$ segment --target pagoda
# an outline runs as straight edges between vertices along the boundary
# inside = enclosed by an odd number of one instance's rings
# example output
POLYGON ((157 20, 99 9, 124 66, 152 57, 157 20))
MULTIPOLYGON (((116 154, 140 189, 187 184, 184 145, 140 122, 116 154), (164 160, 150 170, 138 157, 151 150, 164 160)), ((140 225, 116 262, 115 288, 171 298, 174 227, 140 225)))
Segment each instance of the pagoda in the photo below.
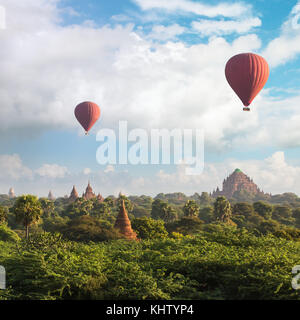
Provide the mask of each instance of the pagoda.
POLYGON ((124 200, 122 200, 122 205, 121 205, 119 213, 115 223, 114 228, 118 229, 121 234, 128 240, 137 240, 137 235, 132 229, 130 220, 129 220, 127 212, 125 206, 124 200))
POLYGON ((50 189, 48 196, 48 200, 54 201, 55 200, 55 196, 54 198, 52 191, 50 189))
POLYGON ((234 194, 236 192, 245 191, 252 194, 264 194, 253 181, 251 178, 250 178, 239 169, 237 169, 223 181, 223 189, 221 190, 217 187, 216 191, 213 191, 212 195, 213 197, 224 196, 227 198, 231 198, 234 194))
POLYGON ((83 196, 84 199, 89 200, 95 198, 96 196, 93 192, 93 190, 90 184, 90 182, 88 182, 88 185, 85 192, 83 196))
POLYGON ((74 185, 69 198, 70 200, 75 201, 79 196, 77 191, 75 187, 75 185, 74 185))
POLYGON ((10 199, 15 198, 15 193, 13 188, 11 187, 9 190, 8 195, 10 199))

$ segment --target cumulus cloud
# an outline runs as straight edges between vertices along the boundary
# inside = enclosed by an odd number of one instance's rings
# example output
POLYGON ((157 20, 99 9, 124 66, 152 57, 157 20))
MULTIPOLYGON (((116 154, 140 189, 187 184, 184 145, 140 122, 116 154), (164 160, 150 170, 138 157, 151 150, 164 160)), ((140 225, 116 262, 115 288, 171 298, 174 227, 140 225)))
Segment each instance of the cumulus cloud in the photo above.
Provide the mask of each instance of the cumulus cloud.
POLYGON ((0 175, 1 179, 14 180, 18 180, 22 178, 32 178, 33 174, 32 170, 23 164, 22 160, 18 154, 8 155, 3 154, 5 155, 0 155, 0 175))
POLYGON ((204 36, 219 35, 224 35, 234 33, 246 33, 250 31, 255 27, 261 26, 261 20, 255 16, 254 18, 250 18, 242 20, 215 20, 201 19, 192 23, 193 29, 200 33, 200 34, 204 36))
MULTIPOLYGON (((2 136, 25 130, 30 131, 62 128, 73 129, 78 126, 73 113, 76 104, 85 100, 94 100, 102 107, 101 127, 116 127, 119 120, 129 120, 129 126, 143 128, 199 128, 205 130, 205 145, 210 150, 218 151, 235 147, 264 145, 299 146, 300 97, 279 100, 269 99, 267 91, 263 91, 256 99, 250 116, 239 109, 241 103, 225 80, 224 69, 227 60, 237 52, 251 51, 258 52, 261 48, 261 40, 254 34, 239 36, 232 42, 218 36, 212 36, 207 42, 190 45, 180 42, 153 43, 152 39, 137 33, 133 24, 97 27, 94 23, 86 22, 81 25, 61 26, 61 11, 57 7, 58 1, 29 0, 25 2, 0 0, 0 5, 6 6, 7 28, 0 31, 1 48, 0 55, 0 99, 3 106, 0 122, 2 136)), ((248 10, 244 4, 210 6, 186 0, 166 1, 146 1, 138 0, 143 11, 158 8, 169 11, 180 10, 210 17, 231 17, 237 19, 248 10)), ((294 21, 299 11, 296 7, 282 30, 278 49, 272 41, 265 52, 273 66, 298 54, 298 32, 292 33, 290 21, 294 21)), ((140 177, 130 178, 127 172, 120 177, 118 172, 108 171, 118 178, 109 182, 105 171, 98 184, 107 183, 108 189, 117 193, 119 188, 128 188, 133 192, 139 192, 133 184, 139 185, 146 192, 150 183, 140 177)), ((41 177, 62 178, 58 190, 68 190, 73 178, 77 181, 86 181, 86 176, 83 171, 77 178, 67 174, 67 168, 47 164, 38 169, 34 175, 41 177)), ((260 19, 250 18, 246 20, 212 21, 226 23, 225 29, 240 32, 259 24, 260 19)), ((152 30, 153 38, 161 36, 165 40, 171 39, 182 32, 181 26, 174 24, 170 26, 158 26, 152 30)), ((213 187, 212 183, 224 177, 217 165, 208 165, 209 174, 201 176, 203 187, 213 187)), ((11 178, 31 176, 32 171, 14 158, 12 162, 19 163, 18 175, 11 169, 3 170, 2 175, 7 174, 11 178)), ((163 181, 168 181, 168 173, 162 171, 156 178, 166 191, 171 187, 170 182, 164 186, 163 181)), ((182 180, 187 179, 188 190, 194 190, 200 182, 182 175, 182 180)), ((212 29, 208 27, 205 31, 210 34, 212 29)))
MULTIPOLYGON (((237 52, 257 50, 262 44, 256 35, 241 36, 231 43, 220 37, 211 38, 207 43, 188 46, 181 42, 170 42, 155 44, 133 31, 134 25, 94 27, 89 24, 66 26, 59 26, 59 11, 55 5, 57 1, 47 2, 43 0, 29 1, 25 7, 16 0, 12 0, 6 4, 8 15, 8 28, 0 34, 3 49, 0 53, 0 99, 3 106, 0 128, 1 132, 37 132, 51 128, 79 128, 74 118, 74 108, 80 101, 91 100, 97 102, 102 108, 101 127, 116 127, 119 120, 130 120, 129 126, 147 128, 201 128, 206 130, 206 141, 212 147, 218 149, 231 145, 231 134, 239 128, 246 130, 256 122, 256 115, 250 122, 236 106, 239 102, 226 82, 224 75, 224 66, 228 58, 237 52), (28 19, 30 24, 24 25, 28 19)), ((180 26, 173 25, 170 30, 167 26, 163 30, 168 36, 182 31, 180 26)), ((99 128, 100 122, 93 128, 94 132, 99 128)))
POLYGON ((267 59, 270 65, 274 67, 285 63, 290 60, 295 58, 300 52, 300 22, 299 24, 300 16, 300 2, 298 2, 293 8, 287 20, 283 24, 281 28, 281 34, 276 38, 270 41, 263 53, 263 54, 267 59))
POLYGON ((44 164, 44 165, 36 170, 36 173, 42 177, 51 178, 53 179, 58 178, 64 178, 66 174, 70 173, 69 172, 67 168, 56 164, 44 164))
POLYGON ((156 9, 165 10, 169 12, 176 11, 181 11, 189 13, 193 13, 199 15, 203 15, 209 17, 223 16, 228 17, 237 17, 250 11, 251 7, 249 5, 242 3, 222 3, 215 5, 209 5, 199 2, 187 0, 133 0, 136 4, 140 6, 142 10, 147 10, 156 9))

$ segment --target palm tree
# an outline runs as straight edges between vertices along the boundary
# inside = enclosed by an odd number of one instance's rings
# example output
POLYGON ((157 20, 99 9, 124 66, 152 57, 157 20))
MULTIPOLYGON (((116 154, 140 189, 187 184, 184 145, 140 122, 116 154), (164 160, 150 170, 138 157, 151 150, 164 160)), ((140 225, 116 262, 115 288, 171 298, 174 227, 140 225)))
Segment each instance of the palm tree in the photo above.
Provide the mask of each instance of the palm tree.
POLYGON ((199 212, 199 206, 197 204, 194 200, 188 200, 185 204, 183 208, 184 216, 189 217, 198 216, 199 212))
POLYGON ((214 211, 215 217, 219 220, 223 222, 230 222, 232 214, 232 211, 230 203, 224 196, 222 196, 217 198, 214 204, 214 211))
POLYGON ((43 212, 41 204, 36 196, 32 195, 25 195, 18 197, 12 210, 14 213, 16 217, 17 222, 19 223, 23 223, 26 233, 26 239, 30 238, 29 237, 29 226, 38 222, 43 212))

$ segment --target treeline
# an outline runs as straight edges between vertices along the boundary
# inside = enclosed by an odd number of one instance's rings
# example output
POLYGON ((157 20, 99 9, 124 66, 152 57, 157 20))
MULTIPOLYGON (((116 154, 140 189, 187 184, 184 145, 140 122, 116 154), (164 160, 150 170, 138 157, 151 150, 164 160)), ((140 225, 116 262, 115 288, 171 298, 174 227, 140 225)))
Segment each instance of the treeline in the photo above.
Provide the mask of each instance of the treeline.
POLYGON ((21 237, 28 237, 29 233, 54 232, 61 233, 67 240, 82 241, 101 241, 118 239, 122 236, 113 227, 123 199, 134 229, 142 239, 152 239, 161 234, 169 235, 176 233, 183 235, 191 235, 210 227, 210 224, 223 223, 240 229, 244 228, 258 235, 264 235, 270 233, 283 239, 300 240, 300 205, 296 206, 298 198, 293 197, 289 194, 282 195, 281 199, 286 199, 280 204, 274 204, 262 201, 252 202, 238 202, 221 197, 214 199, 204 192, 198 197, 194 196, 189 199, 181 193, 166 195, 159 194, 155 199, 148 196, 121 196, 117 198, 110 196, 100 202, 97 198, 89 200, 80 197, 74 201, 64 198, 60 198, 54 201, 29 195, 22 196, 12 200, 4 205, 0 205, 0 224, 6 225, 21 237), (286 201, 287 197, 291 202, 286 201))

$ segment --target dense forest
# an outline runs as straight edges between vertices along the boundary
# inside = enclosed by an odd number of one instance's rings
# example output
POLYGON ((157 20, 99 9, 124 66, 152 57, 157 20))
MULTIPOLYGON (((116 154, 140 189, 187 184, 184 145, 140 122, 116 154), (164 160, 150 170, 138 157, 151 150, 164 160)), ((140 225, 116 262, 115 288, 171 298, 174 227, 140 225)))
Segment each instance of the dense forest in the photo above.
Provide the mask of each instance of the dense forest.
POLYGON ((101 201, 96 198, 89 200, 82 198, 72 201, 67 198, 59 198, 54 201, 29 195, 11 199, 5 195, 0 195, 0 265, 5 266, 7 278, 7 290, 0 290, 0 299, 48 299, 52 300, 61 299, 300 299, 300 292, 291 287, 292 267, 300 264, 300 199, 294 194, 288 193, 257 199, 250 194, 235 194, 231 200, 224 197, 212 198, 208 193, 187 196, 182 193, 159 194, 154 198, 147 196, 110 196, 101 201), (114 226, 122 200, 125 204, 133 229, 137 233, 139 241, 126 241, 114 226))

